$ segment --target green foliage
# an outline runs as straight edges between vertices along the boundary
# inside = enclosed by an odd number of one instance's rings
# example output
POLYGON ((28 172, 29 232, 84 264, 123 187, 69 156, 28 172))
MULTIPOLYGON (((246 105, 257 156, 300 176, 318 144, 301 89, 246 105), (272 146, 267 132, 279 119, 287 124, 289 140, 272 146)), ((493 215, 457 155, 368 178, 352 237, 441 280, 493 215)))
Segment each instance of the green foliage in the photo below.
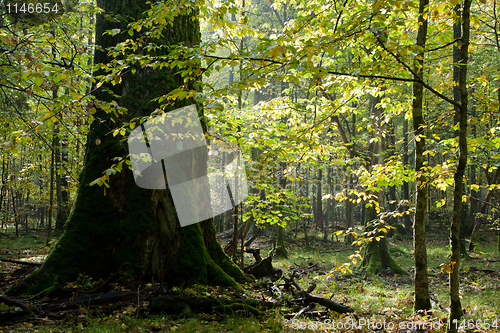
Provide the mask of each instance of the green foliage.
MULTIPOLYGON (((193 101, 204 106, 210 142, 225 141, 239 148, 245 157, 250 193, 243 206, 243 220, 286 227, 301 223, 318 214, 313 203, 321 200, 339 215, 336 222, 344 222, 343 205, 350 204, 357 212, 364 208, 375 208, 376 216, 364 230, 354 227, 343 233, 355 237, 353 245, 367 247, 384 240, 392 224, 414 212, 414 198, 400 194, 383 202, 380 198, 391 189, 403 185, 428 187, 432 206, 429 213, 448 214, 451 210, 453 179, 459 156, 452 92, 454 85, 451 47, 460 43, 454 39, 451 25, 457 18, 453 8, 457 1, 432 1, 425 15, 429 20, 429 37, 425 51, 414 43, 418 11, 416 2, 386 0, 373 2, 359 1, 344 2, 279 0, 272 3, 262 2, 208 1, 151 2, 138 20, 132 20, 125 12, 116 17, 106 14, 111 23, 103 38, 109 46, 98 50, 98 56, 107 59, 95 67, 96 75, 92 77, 93 14, 100 11, 90 3, 79 2, 75 11, 69 11, 58 18, 35 26, 22 23, 8 16, 2 17, 0 87, 0 161, 7 166, 2 175, 2 189, 12 194, 31 193, 26 204, 48 206, 51 150, 51 137, 56 136, 65 142, 69 160, 60 162, 58 171, 66 176, 73 196, 79 182, 104 187, 96 191, 105 192, 130 164, 125 149, 117 152, 103 169, 78 176, 82 169, 84 139, 90 124, 100 124, 102 115, 109 118, 108 129, 85 144, 103 152, 110 148, 103 138, 111 137, 124 145, 128 133, 142 123, 164 112, 193 101), (401 127, 410 118, 412 69, 421 52, 425 53, 424 134, 416 136, 409 132, 409 143, 403 141, 401 127), (182 31, 170 31, 180 14, 196 13, 200 17, 204 41, 199 45, 187 43, 165 46, 161 41, 166 36, 175 40, 182 31), (424 177, 429 183, 416 182, 420 175, 411 168, 413 143, 424 139, 426 143, 424 177), (174 74, 179 74, 180 82, 174 89, 164 89, 153 96, 146 95, 159 79, 173 80, 174 74), (122 98, 135 108, 155 106, 149 115, 132 115, 121 103, 122 98), (374 164, 372 145, 385 142, 386 148, 380 154, 385 163, 374 164), (379 98, 380 117, 370 112, 371 96, 379 98), (137 84, 144 69, 148 71, 150 88, 137 84), (313 186, 330 182, 342 186, 322 188, 319 199, 313 186), (388 148, 390 122, 394 125, 396 133, 392 148, 388 148), (104 92, 102 100, 88 96, 91 88, 104 92), (126 83, 134 88, 134 94, 127 95, 126 83), (315 172, 322 168, 323 179, 317 180, 315 172), (353 175, 356 183, 345 186, 353 175), (411 161, 404 162, 405 150, 411 161), (338 172, 326 175, 331 168, 338 172)), ((473 2, 472 30, 468 76, 470 124, 468 165, 478 171, 475 182, 468 175, 463 203, 480 202, 488 190, 500 188, 493 176, 500 165, 500 123, 498 91, 500 48, 494 41, 498 34, 494 2, 473 2)), ((132 223, 142 216, 132 215, 123 221, 124 233, 139 232, 147 226, 132 223)), ((485 213, 491 221, 498 220, 498 198, 485 213)), ((219 271, 210 271, 211 261, 206 269, 199 272, 200 282, 209 274, 220 280, 219 271)), ((355 265, 358 257, 354 256, 338 269, 347 272, 355 265)), ((72 268, 60 278, 76 277, 80 272, 72 268)), ((8 225, 15 222, 9 209, 3 217, 8 225)), ((200 262, 186 262, 186 267, 194 267, 207 258, 199 256, 200 262)), ((70 246, 77 237, 76 232, 68 242, 59 245, 70 246)), ((89 154, 86 164, 100 158, 89 154)), ((84 188, 90 201, 98 198, 84 188)), ((85 212, 73 212, 86 219, 85 212)), ((378 271, 375 262, 369 270, 378 271)), ((102 230, 92 230, 99 234, 108 234, 102 230)), ((121 253, 123 259, 131 253, 121 253)))

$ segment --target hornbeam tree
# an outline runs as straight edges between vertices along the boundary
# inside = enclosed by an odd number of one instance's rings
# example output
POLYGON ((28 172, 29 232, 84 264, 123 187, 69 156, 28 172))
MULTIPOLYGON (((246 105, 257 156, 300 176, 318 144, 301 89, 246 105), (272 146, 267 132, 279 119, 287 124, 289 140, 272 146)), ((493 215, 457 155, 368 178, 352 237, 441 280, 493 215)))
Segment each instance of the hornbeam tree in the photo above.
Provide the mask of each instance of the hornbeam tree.
MULTIPOLYGON (((104 278, 121 268, 129 270, 137 279, 146 280, 154 279, 174 283, 191 281, 201 283, 237 286, 236 280, 244 280, 244 275, 223 252, 215 237, 215 230, 212 219, 181 228, 168 185, 166 190, 151 190, 140 188, 135 184, 132 171, 127 168, 109 177, 109 188, 90 185, 111 167, 115 157, 126 156, 128 152, 120 137, 112 134, 120 125, 149 116, 161 106, 153 100, 181 87, 196 91, 198 77, 182 77, 177 67, 159 68, 137 64, 128 71, 114 77, 112 81, 94 89, 93 94, 96 99, 93 119, 87 139, 85 163, 80 175, 80 182, 77 197, 61 238, 40 269, 27 278, 13 290, 26 290, 30 293, 35 293, 62 285, 77 278, 80 273, 95 278, 104 278), (114 108, 104 107, 115 104, 114 108)), ((107 50, 128 40, 145 42, 157 47, 137 49, 134 54, 146 57, 165 57, 178 45, 196 47, 200 41, 200 34, 197 8, 190 2, 181 6, 178 2, 175 9, 181 13, 168 20, 158 40, 145 40, 144 30, 141 35, 138 29, 131 30, 127 23, 144 18, 149 7, 146 0, 130 2, 115 0, 98 0, 98 6, 105 11, 96 18, 96 49, 94 57, 94 64, 113 64, 113 58, 107 50)), ((166 108, 170 110, 194 103, 189 97, 166 108)), ((202 127, 206 130, 202 109, 198 107, 202 127)), ((98 70, 94 75, 104 75, 104 71, 98 70)), ((196 68, 191 68, 189 73, 197 73, 196 68)), ((200 64, 195 62, 189 65, 195 67, 200 64)))
MULTIPOLYGON (((415 268, 415 283, 414 287, 415 291, 415 298, 414 307, 415 311, 426 310, 431 309, 427 270, 427 260, 425 218, 427 209, 427 202, 428 198, 427 187, 428 180, 425 174, 425 137, 424 133, 425 125, 423 111, 423 97, 424 93, 422 84, 414 81, 413 86, 412 117, 415 140, 415 170, 418 175, 416 186, 416 205, 413 230, 414 238, 415 268)), ((415 59, 414 68, 415 78, 423 80, 423 72, 425 52, 424 52, 427 36, 428 22, 424 15, 428 9, 429 4, 429 0, 419 0, 419 6, 418 29, 416 43, 422 50, 415 59)))

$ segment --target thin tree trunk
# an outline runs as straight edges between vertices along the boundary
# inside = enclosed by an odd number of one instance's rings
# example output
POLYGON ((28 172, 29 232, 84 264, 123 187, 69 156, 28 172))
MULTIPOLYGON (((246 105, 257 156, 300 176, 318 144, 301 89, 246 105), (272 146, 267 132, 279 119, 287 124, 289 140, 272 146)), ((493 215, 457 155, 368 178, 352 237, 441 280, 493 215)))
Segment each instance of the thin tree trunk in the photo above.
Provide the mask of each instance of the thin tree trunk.
POLYGON ((454 333, 458 331, 458 321, 463 314, 459 292, 459 284, 460 256, 461 252, 460 241, 460 227, 463 206, 462 199, 464 184, 463 179, 467 162, 467 109, 468 105, 467 78, 468 52, 470 33, 470 9, 472 0, 464 0, 462 15, 462 34, 460 52, 461 50, 461 59, 458 65, 460 68, 459 83, 461 106, 459 112, 459 129, 458 134, 459 158, 457 168, 455 172, 454 179, 455 183, 453 195, 453 217, 450 234, 451 244, 451 255, 450 264, 452 268, 449 276, 450 280, 449 286, 451 303, 450 306, 450 316, 449 321, 451 324, 447 331, 454 333))
MULTIPOLYGON (((409 148, 408 135, 408 122, 403 116, 403 167, 409 164, 408 152, 409 148)), ((403 215, 405 230, 406 234, 412 233, 412 223, 411 218, 409 212, 403 215)), ((403 199, 409 202, 410 198, 409 191, 409 183, 406 181, 404 181, 402 187, 403 195, 403 199)), ((407 212, 409 208, 408 204, 401 206, 405 212, 407 212)))
MULTIPOLYGON (((425 163, 425 136, 424 134, 425 124, 422 111, 423 107, 423 86, 418 82, 414 82, 413 87, 413 101, 412 108, 413 128, 415 136, 415 170, 417 174, 416 189, 417 194, 416 203, 416 209, 414 217, 414 242, 415 264, 415 298, 414 307, 415 311, 424 310, 430 310, 431 306, 428 286, 427 265, 426 242, 425 220, 427 208, 427 184, 428 180, 424 169, 425 163)), ((418 19, 419 25, 417 36, 416 44, 421 49, 414 63, 414 70, 417 74, 419 79, 423 79, 424 53, 427 36, 427 29, 428 23, 424 16, 428 10, 429 0, 420 0, 419 5, 419 15, 418 19)))
POLYGON ((18 216, 16 206, 16 201, 14 196, 14 192, 12 189, 11 193, 11 197, 13 212, 15 225, 16 237, 19 237, 18 220, 18 216))
MULTIPOLYGON (((470 234, 468 239, 471 239, 472 234, 475 223, 474 223, 476 216, 478 204, 479 191, 476 191, 476 189, 471 187, 470 190, 470 198, 469 202, 470 206, 468 219, 469 219, 468 225, 472 227, 472 230, 469 230, 470 234)), ((476 184, 476 165, 471 163, 470 168, 470 182, 471 186, 476 184)), ((476 137, 476 127, 474 122, 472 122, 471 127, 471 134, 474 140, 476 137)), ((475 119, 476 115, 475 108, 472 108, 471 113, 472 118, 475 119)), ((471 246, 472 242, 470 242, 469 247, 471 246)))
POLYGON ((27 190, 26 198, 22 206, 23 208, 23 216, 25 229, 25 233, 28 234, 29 232, 29 222, 28 220, 29 212, 28 210, 30 209, 29 206, 30 190, 27 190))
MULTIPOLYGON (((354 227, 353 214, 353 203, 351 200, 352 197, 349 190, 353 189, 353 175, 350 171, 348 185, 346 196, 347 194, 346 207, 346 213, 347 229, 351 229, 354 227)), ((350 246, 353 242, 354 240, 353 235, 349 234, 345 236, 345 243, 350 246)))
POLYGON ((57 206, 57 211, 55 225, 55 230, 62 232, 65 221, 62 221, 63 211, 63 205, 61 185, 61 155, 59 133, 58 124, 55 124, 56 127, 54 131, 54 139, 53 144, 54 142, 53 148, 54 152, 55 172, 55 182, 57 206))
POLYGON ((317 180, 316 202, 315 210, 316 210, 315 218, 316 216, 316 227, 322 231, 324 231, 324 227, 322 209, 322 177, 323 173, 321 168, 318 169, 317 180))
MULTIPOLYGON (((288 256, 288 251, 285 246, 285 229, 282 225, 277 225, 277 240, 276 255, 283 258, 287 258, 288 256)), ((280 169, 281 169, 279 182, 280 186, 283 191, 286 189, 287 183, 287 179, 285 176, 285 172, 287 165, 284 162, 280 163, 280 169)))
MULTIPOLYGON (((55 152, 53 148, 52 148, 51 155, 50 178, 49 193, 50 191, 49 198, 50 196, 49 202, 49 206, 47 220, 47 233, 46 246, 48 246, 51 240, 52 236, 52 222, 54 191, 54 180, 55 164, 55 152)), ((52 147, 56 146, 55 145, 55 136, 53 133, 52 147)))
MULTIPOLYGON (((4 201, 6 190, 6 174, 5 155, 2 161, 2 171, 1 178, 0 197, 0 212, 4 211, 3 207, 4 207, 3 203, 4 201)), ((2 223, 1 228, 5 227, 4 226, 5 220, 5 216, 1 216, 2 223)))

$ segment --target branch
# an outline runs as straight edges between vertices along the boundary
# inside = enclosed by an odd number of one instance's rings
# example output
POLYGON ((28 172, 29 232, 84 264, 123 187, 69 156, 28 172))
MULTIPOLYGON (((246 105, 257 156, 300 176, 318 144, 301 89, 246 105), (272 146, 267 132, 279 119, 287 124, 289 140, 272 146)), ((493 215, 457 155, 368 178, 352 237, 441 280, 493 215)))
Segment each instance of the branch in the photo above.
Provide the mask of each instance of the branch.
MULTIPOLYGON (((341 10, 336 20, 333 32, 334 35, 337 31, 338 25, 340 20, 343 13, 343 10, 341 10)), ((349 0, 345 0, 345 1, 342 6, 342 8, 345 8, 346 5, 349 0)), ((334 3, 335 5, 335 2, 334 3)), ((336 8, 336 5, 335 6, 336 8)))
POLYGON ((455 39, 455 40, 444 45, 437 47, 436 48, 427 50, 427 52, 431 52, 444 48, 453 44, 456 42, 460 41, 460 39, 455 39))
MULTIPOLYGON (((449 98, 436 90, 420 79, 413 79, 413 81, 419 83, 434 94, 439 97, 456 107, 461 108, 461 104, 449 98)), ((376 38, 382 48, 392 56, 394 57, 396 61, 404 67, 412 74, 414 78, 419 76, 413 70, 410 66, 403 62, 400 58, 387 48, 377 35, 375 35, 376 38)))

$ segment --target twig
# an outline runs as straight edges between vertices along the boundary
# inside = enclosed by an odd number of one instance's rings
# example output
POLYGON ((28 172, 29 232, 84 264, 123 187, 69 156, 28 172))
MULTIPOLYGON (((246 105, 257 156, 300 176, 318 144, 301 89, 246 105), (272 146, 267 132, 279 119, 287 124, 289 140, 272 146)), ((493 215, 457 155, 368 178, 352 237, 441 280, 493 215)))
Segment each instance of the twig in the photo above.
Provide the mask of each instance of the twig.
POLYGON ((15 260, 11 259, 8 259, 0 258, 0 261, 4 262, 8 262, 17 264, 33 266, 42 266, 42 263, 36 263, 24 261, 15 260))

